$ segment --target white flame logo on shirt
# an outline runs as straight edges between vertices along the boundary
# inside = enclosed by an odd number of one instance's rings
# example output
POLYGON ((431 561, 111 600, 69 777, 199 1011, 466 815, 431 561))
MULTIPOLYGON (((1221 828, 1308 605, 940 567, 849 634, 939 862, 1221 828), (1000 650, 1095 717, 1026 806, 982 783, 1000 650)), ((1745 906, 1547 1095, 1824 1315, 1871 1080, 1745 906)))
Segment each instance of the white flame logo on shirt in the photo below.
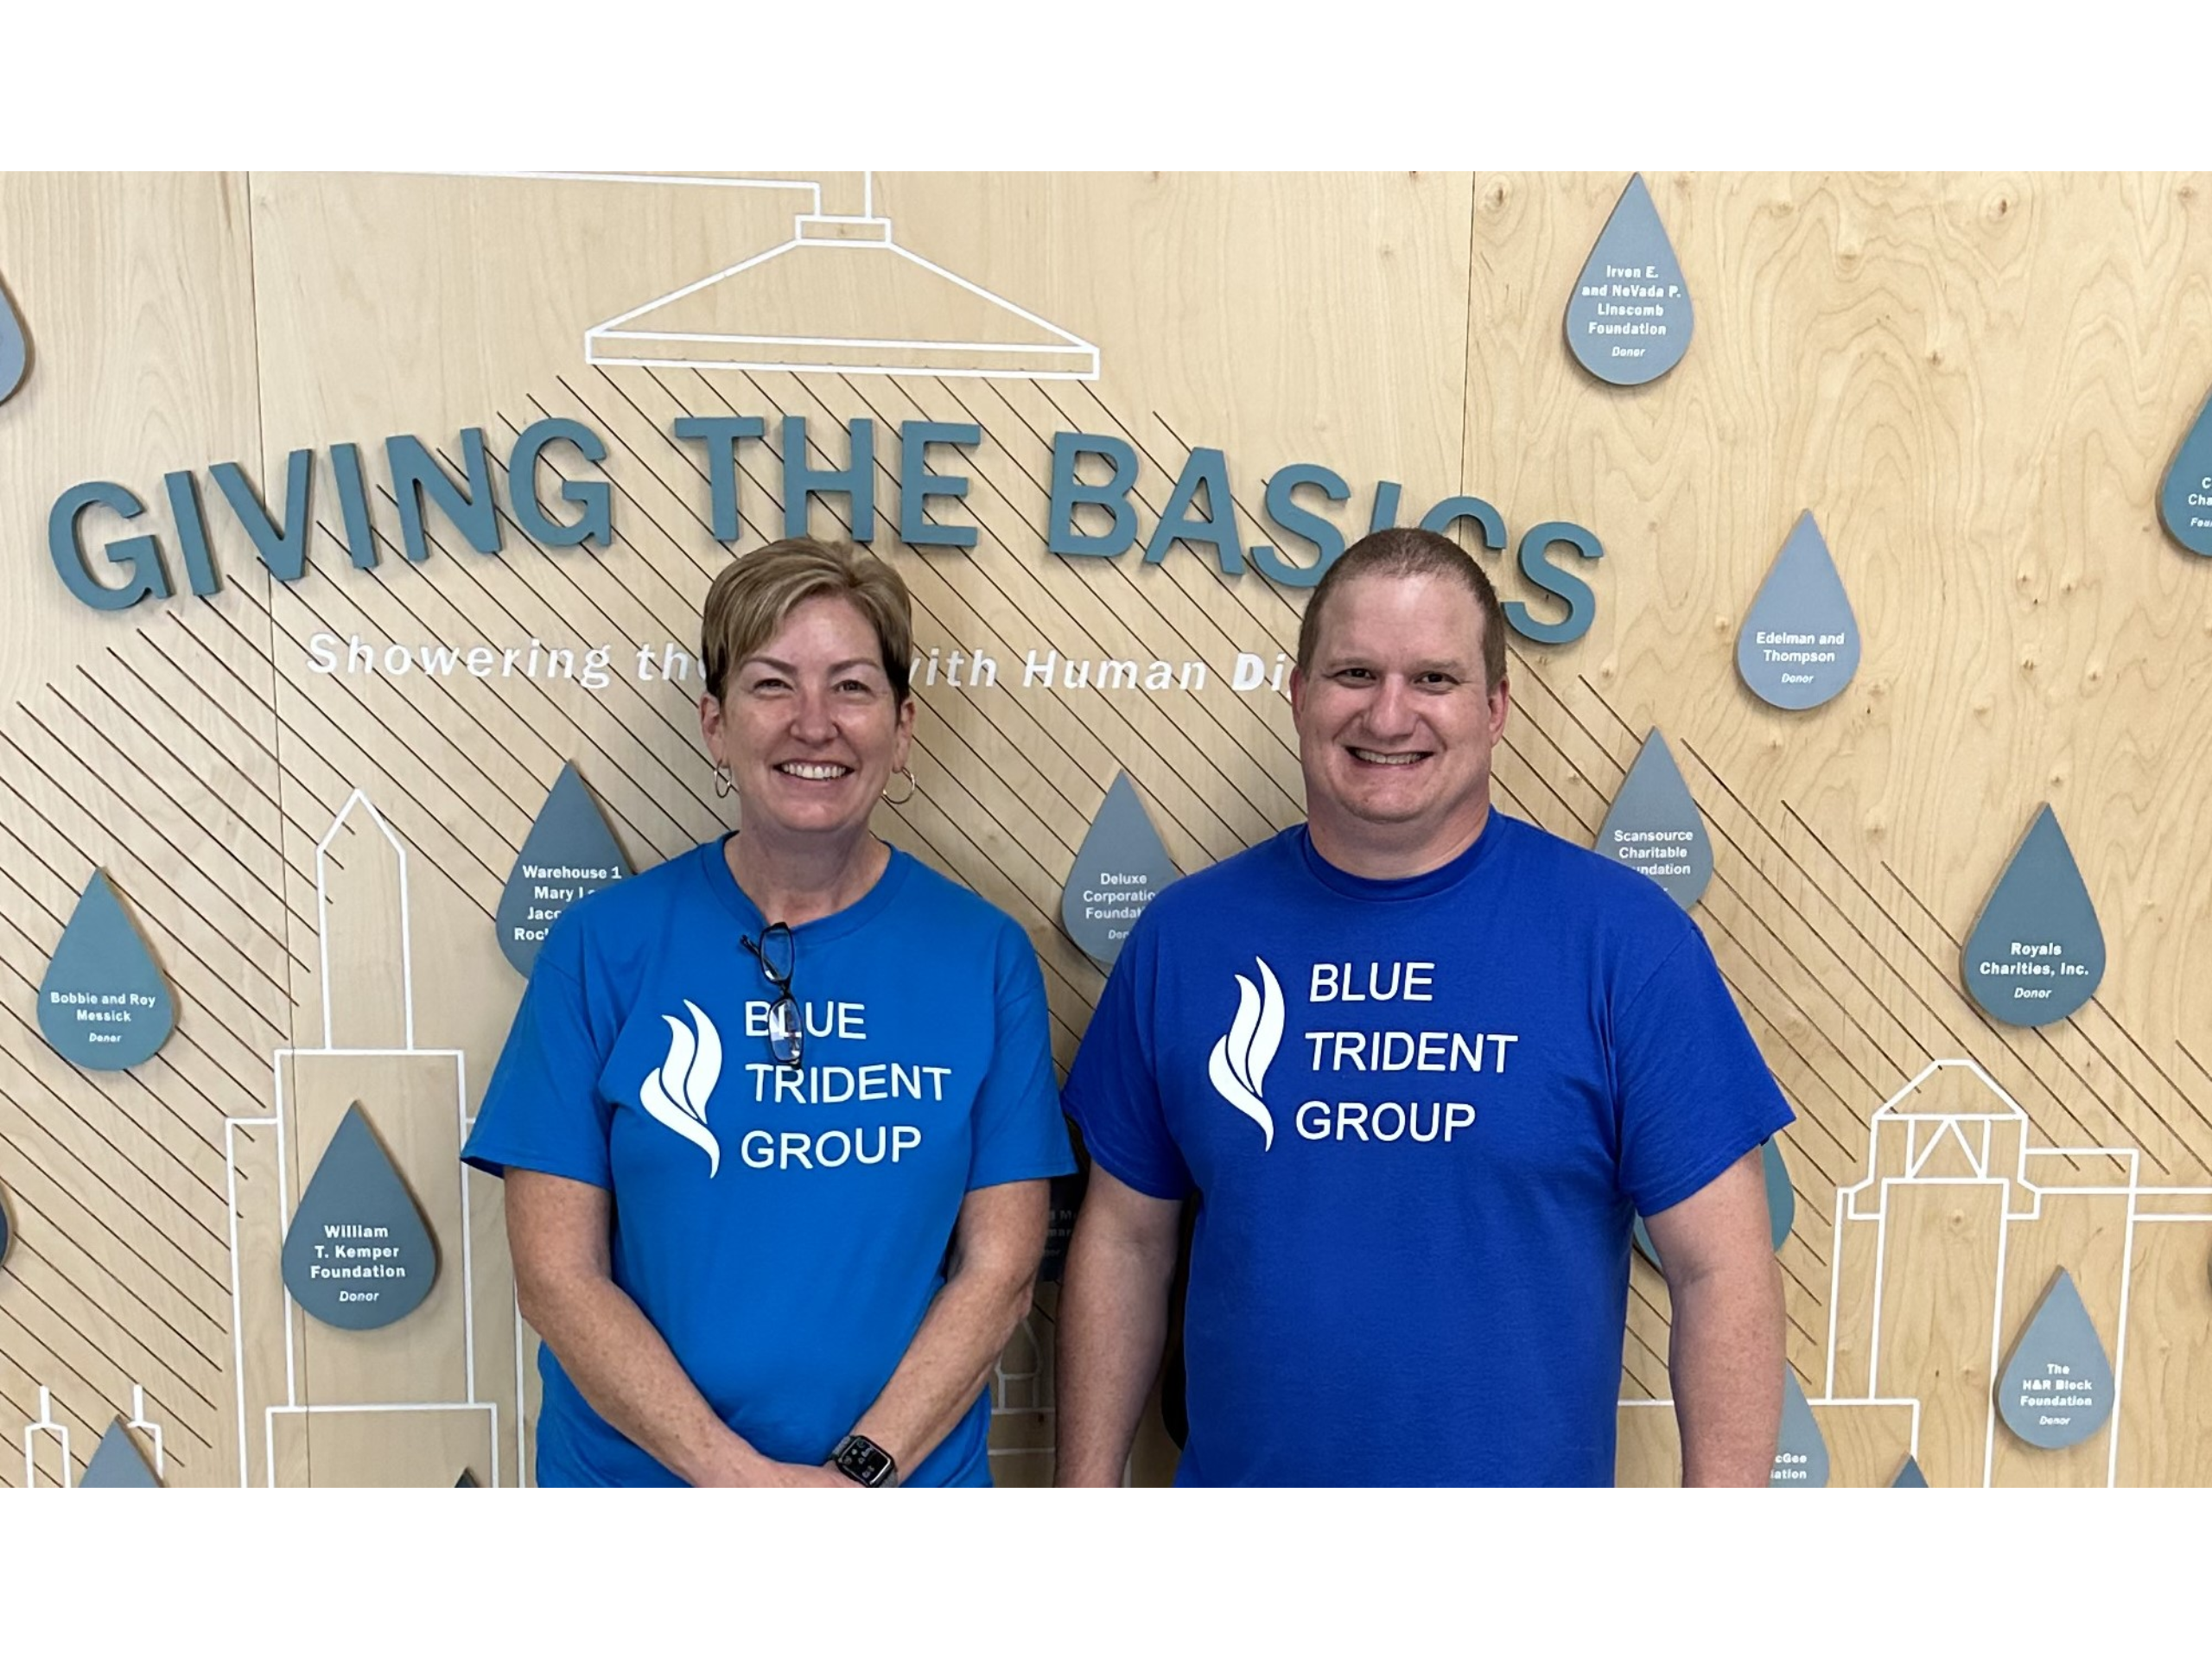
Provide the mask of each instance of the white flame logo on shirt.
POLYGON ((1240 992, 1240 1006, 1228 1033, 1213 1046, 1208 1071, 1214 1087, 1230 1105, 1263 1128, 1263 1151, 1272 1147, 1273 1119, 1262 1096, 1267 1072, 1281 1039, 1285 1018, 1284 1001, 1277 980, 1263 959, 1255 958, 1261 982, 1257 987, 1242 974, 1235 976, 1240 992))
POLYGON ((640 1104, 654 1119, 703 1149, 709 1154, 710 1179, 719 1172, 719 1144, 706 1125, 706 1105, 719 1077, 722 1058, 722 1046, 715 1025, 694 1002, 683 1000, 693 1023, 689 1028, 673 1016, 662 1015, 671 1033, 669 1054, 658 1070, 648 1073, 640 1085, 640 1104))

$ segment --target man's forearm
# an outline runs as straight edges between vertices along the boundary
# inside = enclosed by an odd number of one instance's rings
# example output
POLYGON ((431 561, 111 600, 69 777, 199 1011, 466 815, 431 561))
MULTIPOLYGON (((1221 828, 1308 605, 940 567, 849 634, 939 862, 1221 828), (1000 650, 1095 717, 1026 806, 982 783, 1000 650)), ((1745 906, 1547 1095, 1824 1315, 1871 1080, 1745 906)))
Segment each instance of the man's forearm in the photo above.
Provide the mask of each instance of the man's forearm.
POLYGON ((1113 1241, 1079 1223, 1071 1243, 1059 1306, 1058 1446, 1056 1484, 1065 1486, 1110 1486, 1120 1483, 1146 1398, 1158 1372, 1166 1338, 1169 1288, 1176 1259, 1175 1237, 1167 1234, 1165 1248, 1113 1241))
POLYGON ((1682 1451, 1685 1486, 1762 1485, 1770 1478, 1778 1433, 1782 1402, 1783 1303, 1778 1266, 1769 1257, 1739 1268, 1713 1271, 1670 1287, 1673 1312, 1669 1366, 1682 1451))

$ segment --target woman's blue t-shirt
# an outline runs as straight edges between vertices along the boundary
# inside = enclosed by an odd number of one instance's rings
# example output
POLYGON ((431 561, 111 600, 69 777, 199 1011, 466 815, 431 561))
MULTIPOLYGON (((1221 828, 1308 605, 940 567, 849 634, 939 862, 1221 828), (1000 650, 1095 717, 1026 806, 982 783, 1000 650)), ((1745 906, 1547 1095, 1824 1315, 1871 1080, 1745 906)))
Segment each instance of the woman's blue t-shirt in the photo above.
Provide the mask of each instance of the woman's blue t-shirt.
MULTIPOLYGON (((819 1464, 868 1408, 897 1367, 936 1293, 963 1196, 979 1187, 1063 1174, 1074 1167, 1057 1099, 1042 976, 1029 941, 1005 913, 895 849, 874 887, 848 909, 795 928, 791 982, 805 1023, 801 1065, 779 1065, 767 1044, 767 1011, 776 995, 739 936, 760 939, 763 921, 713 842, 576 903, 550 931, 462 1155, 479 1168, 536 1170, 608 1189, 613 1196, 613 1278, 637 1303, 718 1414, 767 1457, 819 1464)), ((677 1484, 677 1477, 601 1418, 543 1347, 536 1478, 540 1484, 677 1484)), ((988 1484, 988 1395, 905 1481, 908 1484, 988 1484)))

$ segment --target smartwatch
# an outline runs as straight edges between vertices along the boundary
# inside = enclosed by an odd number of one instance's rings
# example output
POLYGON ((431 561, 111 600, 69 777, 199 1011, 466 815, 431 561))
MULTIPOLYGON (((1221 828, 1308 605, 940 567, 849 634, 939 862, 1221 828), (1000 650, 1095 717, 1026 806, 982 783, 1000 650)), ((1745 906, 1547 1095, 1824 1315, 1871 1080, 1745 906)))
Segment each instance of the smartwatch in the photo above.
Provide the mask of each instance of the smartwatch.
POLYGON ((867 1488, 893 1488, 899 1484, 899 1473, 895 1461, 887 1452, 864 1436, 850 1433, 838 1442, 829 1460, 830 1466, 855 1483, 867 1488))

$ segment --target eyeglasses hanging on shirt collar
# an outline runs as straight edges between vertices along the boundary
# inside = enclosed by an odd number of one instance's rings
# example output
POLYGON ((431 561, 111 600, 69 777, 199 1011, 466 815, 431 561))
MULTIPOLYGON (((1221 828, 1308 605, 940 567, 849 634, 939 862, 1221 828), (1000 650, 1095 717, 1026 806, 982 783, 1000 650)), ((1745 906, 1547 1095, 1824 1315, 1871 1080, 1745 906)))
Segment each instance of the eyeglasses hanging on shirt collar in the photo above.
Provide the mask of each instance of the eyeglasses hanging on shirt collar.
POLYGON ((779 995, 768 1010, 767 1037, 772 1055, 778 1063, 795 1070, 801 1065, 803 1034, 800 1011, 791 988, 796 944, 790 925, 778 921, 765 926, 759 942, 741 934, 741 943, 758 961, 765 978, 779 995))

